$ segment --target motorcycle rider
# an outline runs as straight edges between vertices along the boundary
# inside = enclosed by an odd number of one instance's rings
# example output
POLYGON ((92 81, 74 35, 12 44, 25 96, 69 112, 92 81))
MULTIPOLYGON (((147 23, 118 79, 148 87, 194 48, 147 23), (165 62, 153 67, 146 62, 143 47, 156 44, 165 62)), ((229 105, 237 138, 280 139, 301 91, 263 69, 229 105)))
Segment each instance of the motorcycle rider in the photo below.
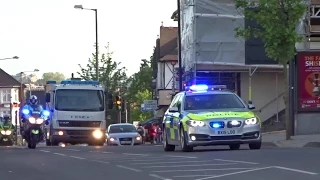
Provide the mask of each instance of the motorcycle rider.
POLYGON ((146 134, 144 127, 140 124, 142 123, 138 123, 138 125, 137 130, 140 135, 142 138, 142 144, 146 143, 145 142, 145 138, 146 134))
POLYGON ((14 128, 14 126, 11 122, 10 116, 8 115, 4 115, 3 118, 3 122, 4 123, 0 124, 0 129, 5 128, 3 127, 8 127, 8 129, 13 130, 14 128))
MULTIPOLYGON (((33 96, 30 96, 28 104, 25 104, 23 108, 22 107, 22 112, 25 109, 29 110, 31 112, 39 112, 39 113, 43 111, 44 110, 42 106, 38 104, 38 99, 35 95, 31 95, 33 96)), ((25 134, 29 134, 24 131, 25 127, 25 124, 24 124, 26 120, 25 118, 22 118, 23 127, 21 131, 22 136, 25 138, 25 134)), ((42 132, 39 133, 42 134, 42 132)))

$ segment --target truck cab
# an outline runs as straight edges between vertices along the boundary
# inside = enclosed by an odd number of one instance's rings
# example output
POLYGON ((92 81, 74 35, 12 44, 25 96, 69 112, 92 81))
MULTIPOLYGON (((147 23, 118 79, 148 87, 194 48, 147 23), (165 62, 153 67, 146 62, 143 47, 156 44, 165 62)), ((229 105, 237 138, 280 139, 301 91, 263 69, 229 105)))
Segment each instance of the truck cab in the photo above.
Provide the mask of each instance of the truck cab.
MULTIPOLYGON (((56 146, 60 143, 81 144, 98 145, 102 146, 105 142, 106 118, 105 119, 107 106, 105 92, 105 88, 95 81, 67 80, 63 80, 59 85, 56 81, 48 81, 45 88, 46 92, 46 109, 51 111, 50 123, 46 128, 46 145, 56 146)), ((112 97, 108 96, 110 102, 112 102, 112 97)))

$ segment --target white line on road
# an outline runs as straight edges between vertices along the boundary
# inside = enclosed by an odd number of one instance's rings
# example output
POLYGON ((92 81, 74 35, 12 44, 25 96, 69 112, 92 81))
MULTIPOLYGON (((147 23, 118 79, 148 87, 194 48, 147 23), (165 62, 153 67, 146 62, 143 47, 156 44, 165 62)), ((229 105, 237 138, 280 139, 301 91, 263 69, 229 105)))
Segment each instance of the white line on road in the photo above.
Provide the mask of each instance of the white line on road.
POLYGON ((179 178, 185 178, 198 177, 211 177, 216 175, 182 175, 180 176, 174 176, 172 177, 179 178))
POLYGON ((101 163, 105 164, 109 164, 109 162, 101 161, 97 160, 93 160, 91 161, 101 163))
POLYGON ((121 153, 125 155, 138 156, 149 156, 146 154, 140 154, 126 153, 121 153))
POLYGON ((67 156, 65 154, 55 153, 52 154, 63 156, 67 156))
POLYGON ((171 179, 165 178, 155 174, 149 174, 149 176, 159 179, 164 180, 173 180, 171 179))
POLYGON ((50 153, 50 151, 43 150, 39 150, 39 151, 47 153, 50 153))
POLYGON ((130 164, 143 165, 153 164, 151 165, 160 164, 177 164, 192 163, 200 163, 207 162, 211 162, 214 160, 210 160, 206 161, 177 161, 169 162, 171 161, 167 162, 169 161, 163 162, 155 162, 139 163, 132 163, 130 164))
POLYGON ((167 172, 191 172, 206 171, 221 171, 236 170, 244 170, 253 169, 251 168, 223 168, 219 169, 195 169, 179 170, 168 170, 154 171, 151 172, 155 172, 160 173, 167 172))
POLYGON ((289 168, 280 166, 274 166, 274 168, 276 168, 290 171, 302 173, 312 175, 317 175, 318 173, 311 172, 302 170, 289 168))
POLYGON ((72 158, 84 160, 85 158, 74 156, 68 156, 72 158))
POLYGON ((259 168, 252 169, 241 171, 230 173, 219 175, 207 177, 196 179, 194 180, 204 180, 217 178, 222 177, 234 175, 239 174, 250 172, 262 170, 273 168, 272 165, 271 167, 267 167, 259 168))
MULTIPOLYGON (((118 159, 121 160, 125 160, 127 163, 127 161, 138 162, 151 162, 164 160, 168 160, 168 158, 164 157, 154 158, 143 159, 139 159, 139 157, 134 157, 136 158, 126 159, 118 159)), ((169 159, 171 160, 176 160, 174 161, 181 160, 181 158, 180 158, 178 159, 169 159)))
POLYGON ((129 170, 137 172, 141 172, 141 170, 136 169, 125 166, 120 165, 116 165, 117 167, 129 170))
POLYGON ((79 151, 81 150, 73 149, 66 149, 64 150, 73 151, 79 151))
POLYGON ((170 157, 181 158, 187 158, 194 159, 198 157, 188 156, 176 156, 170 155, 166 155, 166 157, 170 157))
POLYGON ((258 165, 259 163, 244 161, 239 161, 231 160, 219 159, 215 159, 213 160, 227 162, 240 163, 247 164, 258 165))
POLYGON ((101 153, 108 154, 112 154, 114 152, 103 152, 101 153))
POLYGON ((185 167, 204 166, 215 166, 219 165, 217 166, 230 165, 234 165, 239 163, 226 163, 224 164, 191 164, 179 165, 175 165, 167 166, 169 165, 163 166, 153 166, 141 167, 144 168, 167 168, 165 167, 172 168, 185 167))

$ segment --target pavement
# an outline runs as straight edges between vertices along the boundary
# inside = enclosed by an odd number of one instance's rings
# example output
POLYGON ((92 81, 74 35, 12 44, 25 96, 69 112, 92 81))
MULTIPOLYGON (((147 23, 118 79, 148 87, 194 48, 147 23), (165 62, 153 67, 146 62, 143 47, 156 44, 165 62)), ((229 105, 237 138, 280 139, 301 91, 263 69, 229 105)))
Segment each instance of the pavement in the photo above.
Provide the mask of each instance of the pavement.
POLYGON ((286 140, 286 134, 285 136, 286 131, 274 131, 276 132, 263 133, 262 136, 263 146, 283 147, 299 148, 306 147, 315 147, 320 148, 320 134, 304 135, 291 136, 291 140, 286 140))
POLYGON ((249 150, 247 145, 243 145, 240 150, 231 151, 228 147, 223 146, 209 147, 197 147, 194 152, 186 153, 181 151, 178 146, 176 152, 164 152, 161 145, 121 146, 104 147, 84 146, 48 147, 41 145, 36 149, 29 149, 25 147, 0 147, 0 180, 14 180, 18 179, 31 180, 98 180, 102 179, 115 180, 131 180, 135 179, 146 180, 208 180, 212 179, 227 180, 232 180, 236 179, 243 180, 290 180, 320 180, 320 165, 319 161, 320 153, 319 148, 285 148, 269 147, 265 146, 259 150, 249 150))

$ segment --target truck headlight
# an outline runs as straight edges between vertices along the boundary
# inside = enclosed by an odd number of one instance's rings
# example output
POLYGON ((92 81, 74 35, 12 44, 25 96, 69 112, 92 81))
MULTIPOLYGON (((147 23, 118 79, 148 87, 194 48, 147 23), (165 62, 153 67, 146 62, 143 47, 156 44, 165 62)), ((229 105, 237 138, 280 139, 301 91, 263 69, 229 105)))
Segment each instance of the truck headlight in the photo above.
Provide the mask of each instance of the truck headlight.
POLYGON ((254 125, 258 123, 258 122, 257 118, 249 118, 251 119, 246 119, 245 122, 246 125, 254 125))
POLYGON ((97 139, 99 139, 103 137, 103 134, 101 130, 95 130, 93 133, 93 137, 97 139))
POLYGON ((205 126, 205 123, 203 121, 189 120, 185 123, 188 125, 194 127, 201 127, 205 126))

